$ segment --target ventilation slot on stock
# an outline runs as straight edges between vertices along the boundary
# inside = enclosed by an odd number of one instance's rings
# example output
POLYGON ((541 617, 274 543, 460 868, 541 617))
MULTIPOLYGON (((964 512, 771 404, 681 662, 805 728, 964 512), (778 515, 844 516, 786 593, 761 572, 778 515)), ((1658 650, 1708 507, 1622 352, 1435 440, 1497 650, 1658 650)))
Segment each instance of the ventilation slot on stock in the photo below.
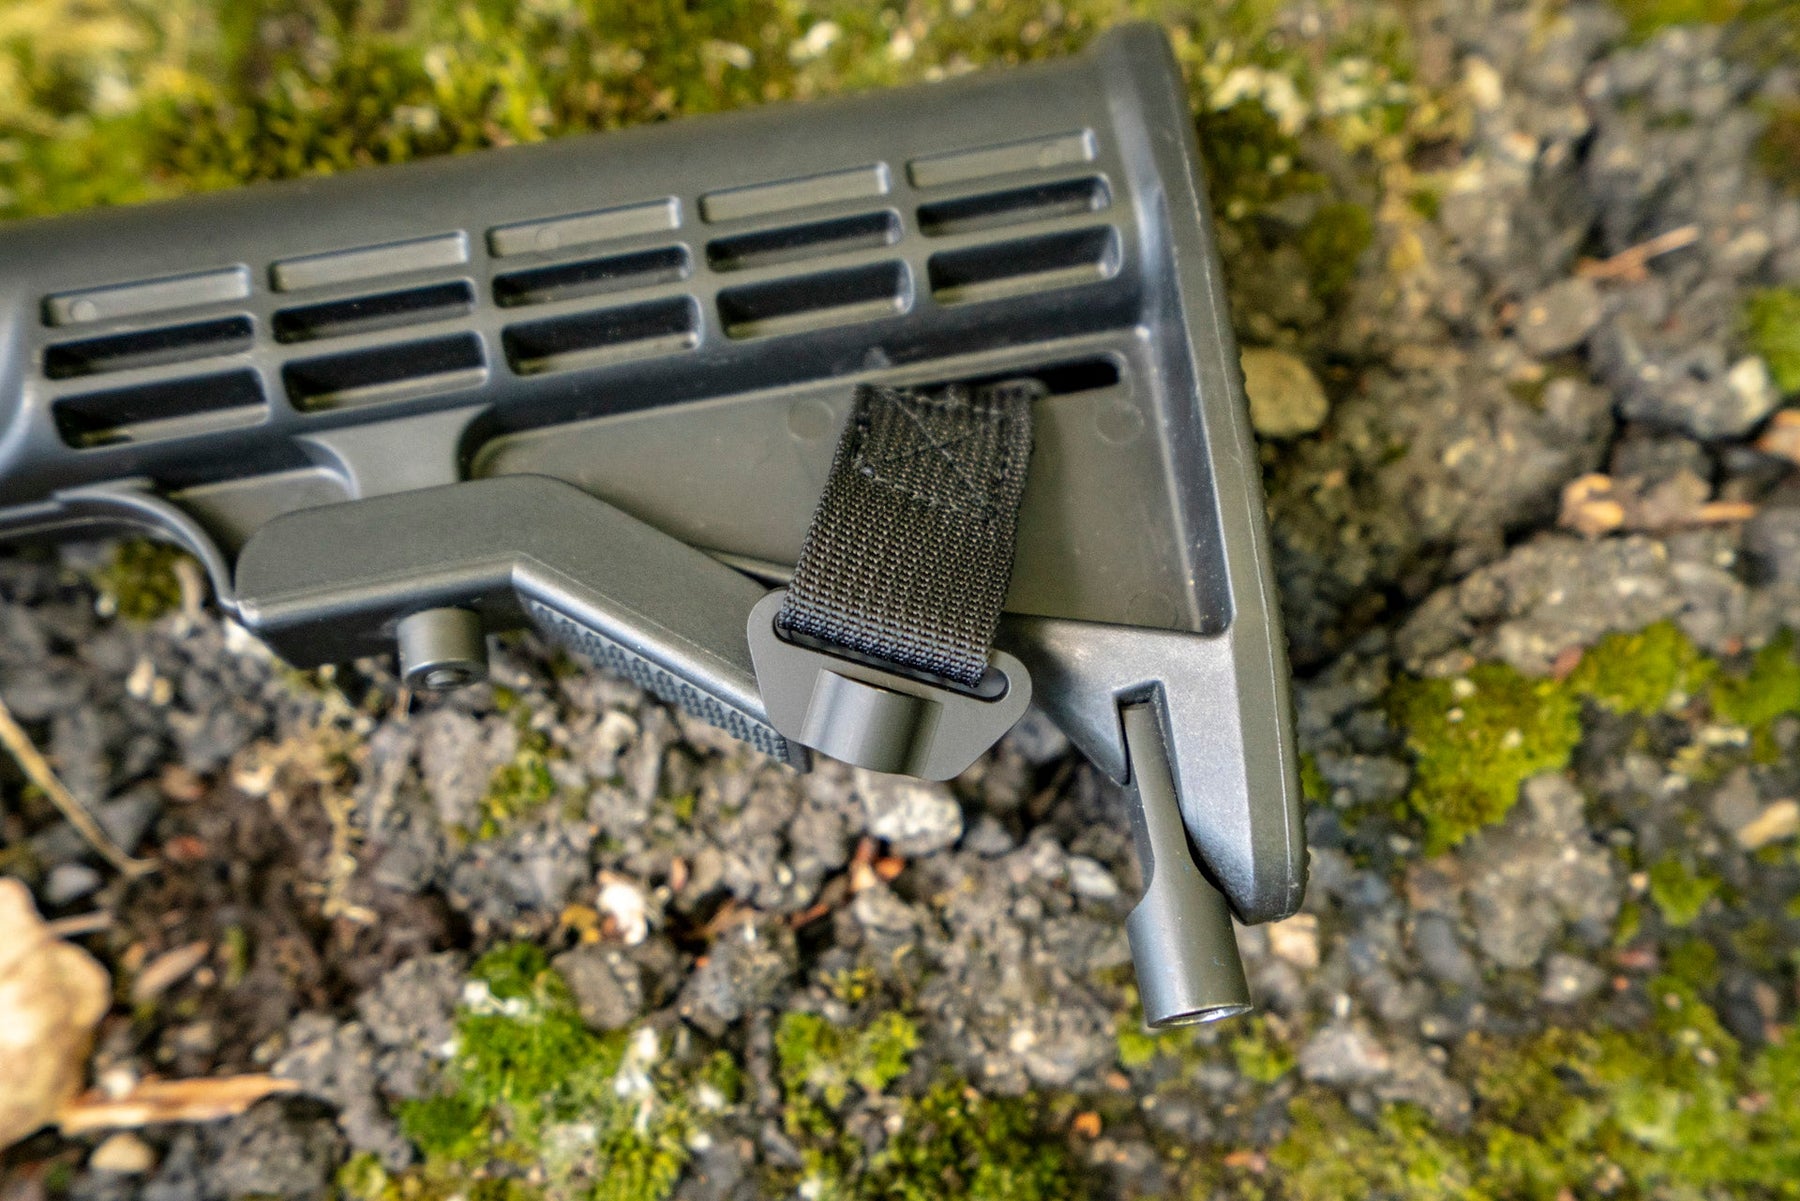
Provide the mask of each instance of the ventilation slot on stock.
POLYGON ((918 211, 920 227, 927 236, 946 236, 1099 211, 1110 205, 1110 192, 1104 180, 1098 177, 1087 177, 935 202, 921 206, 918 211))
POLYGON ((61 437, 70 446, 82 448, 140 442, 257 423, 266 416, 266 400, 258 377, 254 371, 244 370, 205 376, 191 377, 61 398, 54 403, 53 414, 61 437))
POLYGON ((729 271, 789 263, 836 253, 885 247, 900 240, 902 231, 899 214, 890 210, 738 235, 713 241, 707 247, 708 262, 714 270, 729 271))
POLYGON ((464 316, 472 311, 475 300, 474 287, 465 280, 344 299, 277 311, 272 324, 277 340, 284 343, 314 341, 407 326, 464 316))
POLYGON ((510 307, 574 299, 686 280, 692 267, 686 247, 674 246, 521 270, 497 276, 494 281, 494 299, 502 306, 510 307))
POLYGON ((297 408, 307 411, 337 409, 398 400, 474 386, 484 382, 487 371, 480 341, 475 334, 460 334, 297 361, 287 365, 282 373, 289 396, 297 408))
POLYGON ((252 346, 253 326, 249 317, 233 317, 87 339, 50 346, 45 351, 44 374, 53 379, 63 379, 187 361, 248 350, 252 346))
POLYGON ((933 297, 942 304, 970 303, 1076 285, 1111 278, 1121 265, 1118 235, 1111 227, 1100 227, 944 252, 931 256, 928 267, 933 297))
POLYGON ((504 331, 503 339, 508 362, 516 373, 529 375, 594 367, 688 350, 699 344, 699 316, 697 307, 690 298, 682 297, 642 304, 580 313, 511 326, 504 331))
POLYGON ((739 339, 797 332, 878 319, 905 311, 908 303, 908 277, 904 264, 893 261, 844 270, 741 286, 720 292, 717 305, 728 336, 739 339))

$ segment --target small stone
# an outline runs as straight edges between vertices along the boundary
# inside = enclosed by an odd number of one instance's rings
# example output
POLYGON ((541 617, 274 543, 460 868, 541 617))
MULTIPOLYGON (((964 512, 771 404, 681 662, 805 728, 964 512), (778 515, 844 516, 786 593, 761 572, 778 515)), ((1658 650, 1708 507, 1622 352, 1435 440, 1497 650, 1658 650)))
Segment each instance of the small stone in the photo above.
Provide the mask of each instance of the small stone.
POLYGON ((1503 76, 1487 60, 1477 55, 1469 55, 1463 62, 1463 87, 1471 102, 1482 112, 1491 112, 1500 108, 1505 96, 1503 76))
POLYGON ((1467 892, 1472 926, 1481 952, 1506 968, 1533 967, 1565 925, 1572 924, 1594 931, 1609 928, 1621 904, 1613 855, 1593 838, 1583 816, 1584 798, 1574 784, 1558 773, 1544 773, 1525 782, 1520 801, 1501 825, 1480 831, 1466 844, 1465 857, 1474 865, 1467 892))
POLYGON ((1748 825, 1758 816, 1762 808, 1762 801, 1753 775, 1749 767, 1739 767, 1730 773, 1708 801, 1708 810, 1714 826, 1724 833, 1735 836, 1739 829, 1748 825))
POLYGON ((1740 421, 1734 433, 1746 433, 1776 409, 1781 399, 1765 362, 1761 357, 1751 356, 1742 359, 1732 366, 1726 377, 1727 386, 1740 405, 1740 421))
POLYGON ((718 935, 705 958, 687 980, 677 1007, 679 1014, 711 1037, 721 1037, 730 1024, 771 1001, 796 969, 798 954, 793 933, 785 922, 757 923, 746 921, 718 935))
POLYGON ((291 1117, 280 1103, 264 1102, 227 1123, 218 1133, 219 1150, 213 1165, 213 1176, 218 1192, 231 1197, 257 1196, 292 1201, 322 1201, 331 1194, 331 1174, 341 1156, 341 1145, 329 1119, 291 1117))
POLYGON ((54 866, 46 877, 42 892, 44 902, 51 907, 60 907, 94 893, 103 885, 103 878, 97 870, 83 863, 67 862, 54 866))
POLYGON ((963 834, 963 816, 960 804, 945 784, 858 770, 855 774, 855 790, 863 802, 869 834, 888 842, 895 853, 907 858, 919 858, 953 846, 963 834))
POLYGON ((1763 453, 1783 458, 1800 465, 1800 409, 1785 409, 1773 415, 1768 426, 1756 444, 1756 449, 1763 453))
POLYGON ((1066 755, 1070 749, 1069 739, 1041 709, 1028 708, 1025 714, 1005 737, 1031 767, 1044 766, 1066 755))
POLYGON ((1393 1052, 1391 1069, 1386 1078, 1375 1086, 1375 1095, 1383 1101, 1412 1103, 1423 1108, 1442 1126, 1457 1131, 1466 1130, 1472 1111, 1472 1101, 1466 1086, 1453 1080, 1417 1045, 1402 1044, 1393 1052))
POLYGON ((852 916, 867 930, 889 934, 907 935, 916 928, 917 922, 911 908, 886 885, 879 882, 856 893, 850 907, 852 916))
POLYGON ((1269 925, 1267 929, 1271 953, 1303 970, 1313 970, 1319 967, 1321 960, 1318 933, 1318 920, 1315 915, 1303 913, 1269 925))
POLYGON ((1547 358, 1573 349, 1581 344, 1598 323, 1602 314, 1601 296, 1593 282, 1583 277, 1558 282, 1528 298, 1522 304, 1516 330, 1518 338, 1528 351, 1539 358, 1547 358))
POLYGON ((1735 836, 1740 846, 1750 852, 1774 842, 1791 838, 1800 832, 1800 804, 1792 799, 1780 799, 1764 807, 1756 817, 1736 831, 1735 836))
POLYGON ((1615 486, 1612 477, 1599 473, 1588 473, 1569 482, 1563 489, 1558 524, 1590 538, 1597 538, 1618 530, 1625 524, 1626 516, 1625 506, 1615 497, 1615 486))
MULTIPOLYGON (((121 847, 128 851, 135 850, 149 831, 162 807, 161 794, 153 785, 136 788, 94 807, 94 816, 104 831, 121 847)), ((65 820, 31 839, 34 853, 45 862, 57 863, 81 859, 93 853, 86 841, 65 820)))
POLYGON ((1413 935, 1413 947, 1424 970, 1437 980, 1467 988, 1479 982, 1479 967, 1457 934, 1455 924, 1445 915, 1427 912, 1418 919, 1413 935))
POLYGON ((140 1138, 128 1132, 121 1132, 108 1137, 97 1146, 89 1157, 88 1167, 96 1172, 121 1175, 141 1175, 155 1166, 156 1158, 154 1150, 140 1138))
POLYGON ((584 1023, 593 1029, 604 1032, 622 1029, 632 1024, 643 1010, 644 998, 641 969, 617 949, 584 945, 557 956, 551 964, 568 983, 584 1023))
POLYGON ((1800 507, 1785 505, 1764 507, 1746 526, 1744 533, 1745 549, 1771 581, 1791 586, 1800 584, 1800 507))
POLYGON ((981 814, 962 841, 965 850, 985 858, 995 858, 1011 851, 1017 846, 1016 841, 1001 822, 990 814, 981 814))
POLYGON ((1329 416, 1330 404, 1322 385, 1304 361, 1286 352, 1267 348, 1252 348, 1242 351, 1240 356, 1252 424, 1258 434, 1268 438, 1290 438, 1316 431, 1329 416))
POLYGON ((1546 962, 1543 985, 1539 995, 1546 1004, 1560 1005, 1573 1004, 1596 994, 1606 984, 1607 974, 1596 965, 1568 954, 1558 953, 1550 956, 1546 962))
POLYGON ((1076 894, 1094 900, 1112 900, 1119 896, 1121 891, 1117 882, 1110 872, 1097 861, 1086 856, 1071 855, 1067 862, 1070 889, 1076 894))
POLYGON ((608 924, 626 946, 634 946, 644 941, 648 934, 648 920, 646 898, 642 888, 635 880, 610 872, 601 872, 599 878, 598 909, 608 920, 608 924))
POLYGON ((1384 1077, 1392 1069, 1392 1057, 1371 1032, 1359 1025, 1337 1022, 1322 1029, 1307 1042, 1297 1057, 1303 1078, 1317 1083, 1338 1084, 1366 1083, 1384 1077))

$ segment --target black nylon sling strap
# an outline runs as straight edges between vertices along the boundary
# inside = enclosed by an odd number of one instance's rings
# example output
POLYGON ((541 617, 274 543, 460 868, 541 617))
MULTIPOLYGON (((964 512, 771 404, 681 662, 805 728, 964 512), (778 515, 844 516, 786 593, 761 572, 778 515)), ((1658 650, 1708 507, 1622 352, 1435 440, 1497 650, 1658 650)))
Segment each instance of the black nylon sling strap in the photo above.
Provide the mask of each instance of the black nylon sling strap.
POLYGON ((1032 406, 1046 390, 1035 380, 1019 380, 973 389, 958 384, 932 390, 861 386, 776 623, 783 631, 972 688, 982 680, 1011 576, 1018 514, 1032 445, 1032 406))

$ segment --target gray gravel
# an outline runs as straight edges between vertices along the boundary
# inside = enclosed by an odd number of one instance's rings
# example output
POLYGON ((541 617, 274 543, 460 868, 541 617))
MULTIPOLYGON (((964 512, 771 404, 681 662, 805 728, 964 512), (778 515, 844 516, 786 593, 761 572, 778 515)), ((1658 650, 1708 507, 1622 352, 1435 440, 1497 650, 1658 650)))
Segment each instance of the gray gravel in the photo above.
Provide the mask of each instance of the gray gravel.
MULTIPOLYGON (((1800 482, 1751 442, 1784 399, 1741 339, 1737 317, 1749 288, 1800 281, 1800 204, 1752 165, 1767 103, 1800 95, 1800 71, 1746 64, 1711 30, 1681 27, 1633 44, 1608 7, 1444 6, 1420 24, 1421 71, 1467 97, 1467 137, 1414 155, 1444 158, 1435 205, 1381 231, 1344 303, 1310 295, 1292 238, 1232 285, 1242 339, 1280 357, 1258 421, 1309 776, 1312 883, 1299 925, 1241 932, 1248 972, 1267 1019, 1256 1031, 1295 1064, 1272 1083, 1245 1077, 1236 1026, 1193 1034, 1184 1055, 1124 1062, 1132 1015, 1123 924, 1139 889, 1120 796, 1035 712, 969 774, 947 785, 891 779, 828 764, 801 778, 595 672, 567 673, 530 637, 505 641, 489 685, 398 709, 389 665, 358 663, 328 681, 299 681, 221 620, 173 614, 145 627, 99 617, 81 573, 97 552, 0 560, 0 694, 122 843, 166 848, 205 834, 219 851, 165 909, 257 935, 244 979, 209 1002, 256 1027, 241 1047, 223 1017, 158 1020, 102 1039, 98 1062, 145 1073, 180 1064, 277 1072, 306 1094, 212 1127, 156 1132, 157 1169, 129 1188, 156 1201, 322 1196, 346 1155, 367 1151, 396 1171, 416 1160, 394 1108, 439 1086, 472 955, 512 938, 548 945, 587 1025, 602 1032, 652 1025, 695 1055, 722 1047, 746 1067, 746 1102, 696 1149, 684 1197, 752 1197, 768 1167, 801 1162, 780 1115, 770 1042, 784 1012, 850 1012, 838 994, 852 974, 919 1023, 923 1065, 953 1069, 989 1095, 1059 1094, 1109 1115, 1091 1159, 1102 1195, 1168 1188, 1179 1168, 1168 1147, 1268 1147, 1301 1085, 1329 1091, 1362 1117, 1404 1100, 1453 1133, 1471 1122, 1471 1086, 1450 1065, 1463 1039, 1523 1037, 1552 1021, 1603 1025, 1638 1013, 1648 975, 1682 939, 1704 938, 1721 956, 1710 1000, 1747 1045, 1797 1016, 1792 964, 1772 969, 1739 952, 1749 916, 1792 945, 1793 855, 1757 857, 1742 831, 1782 829, 1780 805, 1800 794, 1800 718, 1778 720, 1765 735, 1775 754, 1718 776, 1682 768, 1739 734, 1684 712, 1629 719, 1587 706, 1583 746, 1568 769, 1531 778, 1506 820, 1429 859, 1405 805, 1414 763, 1386 705, 1402 676, 1455 677, 1484 661, 1547 677, 1606 635, 1670 620, 1712 655, 1737 656, 1800 624, 1800 482), (1733 897, 1679 932, 1660 918, 1640 866, 1672 855, 1705 868, 1733 897), (541 749, 555 800, 485 828, 490 782, 528 746, 541 749), (1598 472, 1630 503, 1618 529, 1592 537, 1560 523, 1565 489, 1598 472), (1698 234, 1633 271, 1592 266, 1691 225, 1698 234), (348 862, 333 857, 321 789, 353 801, 348 862), (1717 500, 1752 505, 1749 521, 1694 519, 1717 500)), ((54 915, 122 897, 70 829, 45 819, 27 832, 40 902, 54 915)), ((1325 144, 1307 148, 1334 198, 1373 198, 1371 173, 1325 144)), ((1303 229, 1319 198, 1298 197, 1255 217, 1258 231, 1303 229)), ((895 1111, 887 1098, 857 1108, 852 1125, 877 1147, 895 1111)), ((124 1181, 80 1171, 73 1196, 131 1196, 124 1181)))

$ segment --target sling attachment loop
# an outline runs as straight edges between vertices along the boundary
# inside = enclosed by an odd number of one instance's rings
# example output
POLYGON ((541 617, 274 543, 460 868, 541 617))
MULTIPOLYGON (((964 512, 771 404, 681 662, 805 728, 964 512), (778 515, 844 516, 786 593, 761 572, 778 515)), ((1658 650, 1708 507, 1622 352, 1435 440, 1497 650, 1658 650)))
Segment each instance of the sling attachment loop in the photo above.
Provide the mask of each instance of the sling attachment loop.
POLYGON ((759 602, 748 621, 750 649, 771 723, 786 736, 836 758, 871 769, 945 780, 965 770, 1021 717, 1030 699, 1030 679, 1019 660, 992 647, 1012 572, 1018 518, 1032 445, 1032 408, 1045 389, 1029 379, 976 387, 953 385, 932 389, 860 386, 790 585, 759 602))

